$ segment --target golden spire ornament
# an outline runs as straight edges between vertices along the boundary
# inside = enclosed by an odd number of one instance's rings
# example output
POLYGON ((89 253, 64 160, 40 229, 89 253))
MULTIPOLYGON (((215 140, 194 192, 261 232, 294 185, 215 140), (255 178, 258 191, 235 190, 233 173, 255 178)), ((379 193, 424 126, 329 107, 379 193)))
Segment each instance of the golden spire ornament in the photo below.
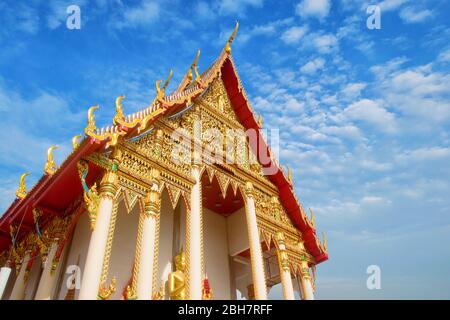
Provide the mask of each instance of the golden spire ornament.
POLYGON ((125 99, 125 96, 123 95, 117 97, 115 102, 116 108, 116 114, 114 118, 114 119, 118 118, 119 119, 123 119, 124 117, 124 115, 122 105, 122 100, 125 99))
POLYGON ((258 121, 258 125, 261 129, 263 125, 263 121, 261 113, 259 113, 257 123, 258 121))
POLYGON ((193 75, 192 70, 194 70, 197 65, 198 60, 200 55, 200 50, 199 48, 196 56, 188 71, 186 75, 186 77, 190 83, 191 79, 192 81, 193 75))
POLYGON ((79 145, 79 140, 82 136, 81 134, 79 135, 77 135, 72 138, 72 144, 73 150, 77 149, 79 145))
POLYGON ((27 173, 22 174, 20 178, 20 183, 18 188, 16 192, 16 196, 21 199, 25 198, 27 194, 26 186, 25 181, 25 177, 27 177, 30 173, 27 172, 27 173))
POLYGON ((290 168, 290 167, 286 165, 287 169, 287 177, 288 181, 292 186, 293 182, 292 172, 290 168))
POLYGON ((165 95, 165 90, 167 87, 172 77, 173 71, 172 73, 172 69, 171 68, 168 77, 165 82, 162 88, 160 88, 160 83, 161 85, 162 80, 157 80, 155 84, 156 89, 157 93, 157 100, 162 101, 165 95))
POLYGON ((88 134, 93 132, 97 129, 96 126, 94 114, 94 110, 99 109, 99 105, 94 105, 96 106, 91 106, 88 110, 88 123, 85 129, 85 133, 88 134))
POLYGON ((238 30, 239 24, 238 20, 237 22, 236 20, 236 24, 233 32, 227 42, 224 49, 227 54, 231 54, 231 46, 230 46, 235 37, 238 30))
POLYGON ((45 165, 44 172, 49 175, 51 175, 55 173, 57 169, 57 166, 54 160, 53 155, 53 150, 58 148, 60 146, 56 145, 52 145, 54 146, 49 147, 47 151, 47 161, 45 165))
POLYGON ((310 214, 311 214, 311 218, 310 220, 313 227, 315 227, 315 219, 314 214, 311 208, 309 208, 310 214))

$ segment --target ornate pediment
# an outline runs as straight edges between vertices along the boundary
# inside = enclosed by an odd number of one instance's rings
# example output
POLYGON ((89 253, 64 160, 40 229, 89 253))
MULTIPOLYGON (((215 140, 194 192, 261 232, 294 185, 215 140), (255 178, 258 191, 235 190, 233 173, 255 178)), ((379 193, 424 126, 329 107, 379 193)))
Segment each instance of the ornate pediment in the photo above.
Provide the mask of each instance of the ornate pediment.
POLYGON ((238 122, 238 119, 235 113, 222 80, 220 78, 216 78, 211 84, 208 88, 206 93, 202 97, 203 102, 213 109, 220 113, 222 115, 230 120, 238 122))

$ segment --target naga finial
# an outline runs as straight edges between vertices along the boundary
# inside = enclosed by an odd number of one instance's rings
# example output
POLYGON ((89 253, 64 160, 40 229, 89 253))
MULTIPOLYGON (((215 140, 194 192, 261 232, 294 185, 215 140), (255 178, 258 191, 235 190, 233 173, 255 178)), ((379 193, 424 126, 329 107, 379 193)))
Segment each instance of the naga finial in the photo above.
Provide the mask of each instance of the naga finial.
POLYGON ((287 174, 288 176, 287 177, 288 181, 292 186, 293 182, 292 171, 289 166, 285 166, 287 167, 287 174))
POLYGON ((322 233, 323 241, 323 247, 326 252, 328 252, 327 247, 327 240, 326 235, 323 231, 322 233))
POLYGON ((236 24, 233 32, 227 42, 225 46, 225 51, 227 54, 231 54, 231 43, 234 39, 238 30, 239 24, 238 20, 237 22, 236 20, 236 24))
POLYGON ((53 150, 59 148, 59 146, 57 145, 52 145, 54 146, 50 146, 47 151, 47 161, 45 165, 44 172, 49 175, 51 175, 55 173, 57 169, 57 166, 54 160, 53 155, 53 150))
POLYGON ((165 90, 167 87, 172 77, 173 73, 172 69, 170 69, 168 77, 165 82, 162 89, 165 90))
POLYGON ((72 142, 73 150, 77 149, 79 145, 79 140, 82 136, 81 134, 79 135, 77 135, 72 138, 72 142))
POLYGON ((315 219, 314 214, 311 208, 309 208, 310 214, 311 214, 311 218, 310 220, 313 227, 315 227, 315 219))
POLYGON ((97 129, 96 126, 94 114, 94 110, 99 109, 99 105, 94 105, 96 106, 91 106, 88 110, 88 124, 85 130, 86 133, 93 132, 97 129))
POLYGON ((196 56, 194 60, 189 68, 187 72, 186 77, 190 83, 191 79, 192 81, 193 75, 193 71, 192 71, 197 65, 198 60, 200 55, 200 50, 199 48, 196 56))
POLYGON ((16 196, 21 199, 25 198, 27 194, 26 186, 25 181, 25 177, 27 177, 30 173, 27 172, 27 173, 22 174, 20 178, 20 183, 18 188, 16 192, 16 196))
POLYGON ((263 125, 263 121, 261 113, 259 113, 257 123, 258 121, 258 125, 261 129, 263 125))
POLYGON ((160 88, 160 83, 161 85, 162 80, 157 80, 155 83, 155 85, 157 93, 157 100, 161 101, 164 98, 165 94, 165 90, 167 87, 171 79, 173 73, 171 68, 168 77, 165 82, 162 88, 160 88))
POLYGON ((115 101, 116 107, 116 114, 114 118, 114 119, 118 118, 119 119, 123 119, 124 117, 122 105, 122 100, 125 99, 125 96, 123 95, 116 97, 116 103, 115 101))
POLYGON ((195 76, 195 81, 201 86, 202 86, 201 77, 199 74, 198 70, 198 66, 195 66, 194 68, 195 74, 196 78, 195 76))

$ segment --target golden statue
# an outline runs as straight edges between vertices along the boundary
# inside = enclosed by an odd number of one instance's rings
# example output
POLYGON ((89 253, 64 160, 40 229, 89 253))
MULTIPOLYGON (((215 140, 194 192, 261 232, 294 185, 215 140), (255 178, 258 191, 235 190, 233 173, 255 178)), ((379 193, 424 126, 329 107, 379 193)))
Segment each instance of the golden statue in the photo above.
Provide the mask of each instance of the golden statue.
POLYGON ((168 277, 168 283, 170 298, 172 300, 184 300, 186 297, 186 288, 185 273, 186 263, 185 254, 183 250, 175 258, 176 271, 170 273, 168 277))

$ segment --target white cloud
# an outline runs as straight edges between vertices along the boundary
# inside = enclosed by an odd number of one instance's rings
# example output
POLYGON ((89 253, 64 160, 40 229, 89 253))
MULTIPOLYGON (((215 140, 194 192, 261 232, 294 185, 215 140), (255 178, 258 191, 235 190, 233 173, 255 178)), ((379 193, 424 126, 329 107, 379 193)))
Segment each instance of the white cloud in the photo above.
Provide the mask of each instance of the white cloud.
POLYGON ((356 98, 360 96, 362 90, 366 88, 367 84, 365 83, 348 83, 342 91, 342 95, 343 94, 345 98, 352 99, 356 98))
POLYGON ((152 0, 143 0, 139 5, 132 7, 127 7, 123 13, 122 19, 113 24, 119 29, 130 27, 135 27, 139 26, 146 25, 153 23, 159 19, 160 11, 160 7, 158 3, 152 0))
POLYGON ((307 27, 301 27, 295 26, 288 29, 282 34, 281 38, 285 43, 290 44, 298 43, 303 36, 304 36, 307 31, 307 27))
POLYGON ((335 35, 330 34, 326 34, 324 35, 316 35, 312 37, 312 41, 314 46, 318 51, 320 53, 329 53, 337 49, 338 44, 338 40, 335 35))
POLYGON ((408 2, 410 0, 385 0, 379 4, 380 7, 382 12, 392 11, 395 10, 400 7, 404 4, 408 2))
POLYGON ((363 136, 359 128, 353 125, 344 125, 342 126, 326 126, 321 128, 320 131, 326 134, 330 135, 334 135, 340 137, 354 139, 359 139, 363 136))
POLYGON ((224 15, 229 14, 241 14, 245 11, 246 7, 248 7, 259 8, 263 6, 263 0, 221 0, 219 6, 219 12, 224 15))
POLYGON ((395 122, 395 118, 394 114, 389 112, 381 106, 380 106, 379 102, 367 99, 363 99, 352 104, 344 110, 344 113, 349 119, 363 121, 374 125, 383 130, 387 132, 391 132, 395 131, 396 127, 395 122))
MULTIPOLYGON (((273 35, 278 29, 278 28, 292 24, 293 20, 292 18, 287 18, 285 19, 277 20, 261 25, 256 25, 248 29, 240 30, 239 35, 239 43, 245 43, 250 39, 257 36, 266 36, 273 35)), ((229 34, 226 35, 229 36, 229 34)))
POLYGON ((304 65, 300 68, 300 71, 305 74, 313 74, 317 72, 319 70, 323 69, 325 65, 325 60, 322 58, 317 58, 315 59, 310 61, 304 65))
POLYGON ((373 205, 374 204, 383 204, 391 202, 387 200, 386 201, 383 197, 375 196, 364 196, 361 201, 362 203, 367 204, 373 205))
POLYGON ((195 11, 197 16, 203 19, 205 19, 210 20, 215 18, 216 16, 215 12, 212 7, 208 2, 202 1, 198 1, 195 7, 195 11))
POLYGON ((331 4, 329 0, 304 0, 296 6, 296 13, 302 17, 314 17, 320 19, 322 19, 328 16, 330 10, 331 4))
POLYGON ((433 15, 431 10, 425 9, 419 9, 411 7, 407 7, 403 9, 402 9, 399 14, 400 18, 406 23, 419 23, 424 21, 432 17, 433 15))
POLYGON ((450 48, 449 48, 445 50, 440 53, 438 57, 438 61, 443 62, 449 62, 450 60, 450 48))
POLYGON ((435 122, 447 122, 450 118, 450 100, 448 94, 448 83, 450 83, 450 75, 438 72, 432 72, 430 64, 412 69, 407 69, 389 74, 379 86, 385 96, 385 99, 389 105, 407 115, 418 117, 421 119, 426 119, 435 122))
POLYGON ((450 147, 427 147, 425 148, 421 148, 413 150, 406 151, 403 153, 397 156, 397 160, 402 162, 417 161, 427 161, 443 159, 450 158, 450 147))

